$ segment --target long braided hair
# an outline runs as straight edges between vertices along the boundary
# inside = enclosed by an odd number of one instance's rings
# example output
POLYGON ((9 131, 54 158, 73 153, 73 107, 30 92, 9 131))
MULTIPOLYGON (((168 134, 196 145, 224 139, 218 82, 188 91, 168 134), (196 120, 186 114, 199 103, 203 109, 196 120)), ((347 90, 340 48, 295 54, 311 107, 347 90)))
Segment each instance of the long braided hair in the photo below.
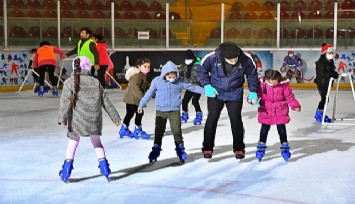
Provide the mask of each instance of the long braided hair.
POLYGON ((76 58, 74 61, 74 93, 72 97, 71 98, 71 108, 72 110, 75 109, 76 105, 76 102, 78 98, 78 96, 77 96, 80 90, 80 75, 81 71, 80 62, 80 58, 76 58))

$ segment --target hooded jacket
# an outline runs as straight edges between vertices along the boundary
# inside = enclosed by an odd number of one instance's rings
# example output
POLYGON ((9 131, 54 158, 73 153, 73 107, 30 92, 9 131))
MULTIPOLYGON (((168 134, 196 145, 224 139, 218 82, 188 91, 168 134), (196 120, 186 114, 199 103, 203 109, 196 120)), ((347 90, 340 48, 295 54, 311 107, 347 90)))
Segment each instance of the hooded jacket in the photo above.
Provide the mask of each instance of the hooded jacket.
POLYGON ((169 61, 162 67, 161 75, 154 78, 150 87, 144 96, 139 103, 139 107, 141 108, 145 107, 152 97, 156 94, 155 101, 155 106, 156 110, 165 112, 170 111, 179 111, 181 104, 181 94, 184 89, 188 90, 195 93, 204 94, 204 88, 188 83, 182 78, 179 77, 179 72, 175 64, 169 61), (176 80, 174 82, 170 82, 165 79, 165 75, 171 72, 176 72, 177 74, 176 80))
POLYGON ((282 81, 272 86, 268 85, 262 78, 258 92, 260 106, 258 109, 258 122, 262 124, 267 124, 271 125, 278 124, 285 124, 289 122, 290 118, 288 114, 289 112, 289 105, 293 111, 294 110, 301 107, 299 103, 296 99, 289 84, 289 80, 282 81))
POLYGON ((132 67, 127 70, 125 77, 127 81, 129 81, 123 100, 125 103, 130 104, 139 105, 139 103, 142 98, 147 91, 149 87, 149 83, 147 79, 147 76, 142 74, 139 69, 135 67, 132 67))
POLYGON ((236 65, 234 65, 232 70, 229 74, 225 74, 222 63, 225 63, 225 61, 221 59, 221 49, 217 48, 214 52, 207 54, 202 60, 200 65, 197 70, 197 75, 202 86, 208 85, 209 84, 213 86, 218 92, 217 98, 221 100, 228 101, 242 100, 243 96, 243 85, 245 81, 245 74, 247 77, 248 85, 250 92, 257 92, 258 84, 258 77, 256 68, 251 57, 246 55, 241 50, 236 65))

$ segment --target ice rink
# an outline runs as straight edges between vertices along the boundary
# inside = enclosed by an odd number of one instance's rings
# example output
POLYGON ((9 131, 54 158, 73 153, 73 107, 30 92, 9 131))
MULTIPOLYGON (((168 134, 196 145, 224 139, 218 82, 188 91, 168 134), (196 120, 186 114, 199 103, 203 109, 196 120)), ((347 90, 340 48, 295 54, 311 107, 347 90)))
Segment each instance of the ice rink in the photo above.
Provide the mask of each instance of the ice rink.
MULTIPOLYGON (((169 125, 163 142, 161 155, 156 163, 149 165, 148 156, 154 141, 127 139, 120 139, 118 134, 119 128, 114 125, 105 113, 102 140, 112 172, 109 183, 100 173, 95 152, 88 138, 82 138, 76 153, 72 175, 68 184, 62 182, 58 174, 64 160, 67 143, 66 130, 57 125, 59 102, 59 98, 48 94, 43 97, 38 97, 31 90, 18 93, 0 93, 0 161, 0 203, 86 203, 122 203, 126 204, 151 203, 215 204, 232 203, 250 204, 255 203, 319 203, 324 204, 355 203, 355 125, 321 125, 313 119, 319 99, 316 89, 294 90, 296 97, 301 102, 302 112, 290 112, 291 122, 286 126, 292 155, 291 159, 286 163, 281 156, 279 140, 276 127, 272 126, 267 143, 268 148, 264 158, 260 163, 255 157, 256 146, 259 138, 260 125, 257 121, 257 109, 246 103, 242 112, 245 129, 246 158, 240 161, 235 159, 232 149, 232 139, 229 119, 225 108, 222 113, 218 126, 213 157, 209 160, 204 159, 201 152, 204 124, 195 127, 192 122, 195 114, 194 108, 190 104, 190 121, 182 124, 183 133, 188 160, 181 166, 175 152, 175 147, 169 125)), ((350 90, 341 90, 338 95, 336 116, 347 118, 355 118, 355 103, 350 90)), ((146 107, 143 119, 143 129, 149 133, 154 133, 154 122, 155 116, 154 99, 146 107)), ((122 101, 124 90, 108 90, 111 99, 123 119, 125 115, 125 105, 122 101)), ((205 121, 207 115, 206 97, 202 96, 201 103, 205 121)), ((329 111, 333 106, 333 100, 330 100, 329 111)), ((134 126, 131 120, 131 131, 134 126)), ((246 98, 248 90, 243 96, 246 98)))

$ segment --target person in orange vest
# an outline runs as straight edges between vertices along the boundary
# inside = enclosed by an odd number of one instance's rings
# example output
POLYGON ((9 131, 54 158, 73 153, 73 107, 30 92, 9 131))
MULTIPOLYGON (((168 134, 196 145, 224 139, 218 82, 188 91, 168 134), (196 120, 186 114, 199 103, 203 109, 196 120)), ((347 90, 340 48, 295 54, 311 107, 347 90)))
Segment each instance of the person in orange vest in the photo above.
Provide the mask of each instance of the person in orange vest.
POLYGON ((38 48, 34 58, 32 68, 39 68, 37 69, 39 76, 39 82, 40 88, 38 92, 38 96, 43 96, 45 92, 48 92, 48 90, 45 90, 44 87, 45 72, 48 72, 49 78, 51 83, 53 87, 53 92, 51 93, 55 96, 58 96, 58 91, 56 86, 57 84, 57 80, 58 80, 56 76, 54 76, 55 69, 58 65, 56 54, 59 54, 61 59, 64 55, 64 52, 61 50, 53 46, 47 41, 42 41, 40 44, 40 48, 38 48))

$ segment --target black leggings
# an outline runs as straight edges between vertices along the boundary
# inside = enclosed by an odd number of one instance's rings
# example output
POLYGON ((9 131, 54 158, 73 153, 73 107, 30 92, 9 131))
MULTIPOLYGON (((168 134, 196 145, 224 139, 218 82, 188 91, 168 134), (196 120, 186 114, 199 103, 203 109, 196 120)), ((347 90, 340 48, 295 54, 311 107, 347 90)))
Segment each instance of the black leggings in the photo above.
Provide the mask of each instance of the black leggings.
POLYGON ((320 96, 321 96, 321 99, 318 105, 318 109, 323 110, 326 102, 326 96, 328 91, 328 87, 326 86, 317 86, 318 91, 320 96))
POLYGON ((49 77, 50 81, 52 85, 53 86, 57 86, 57 80, 56 76, 54 76, 55 67, 57 66, 53 65, 41 65, 43 66, 39 66, 37 70, 39 75, 39 84, 40 86, 44 86, 45 82, 44 83, 45 77, 45 73, 47 70, 49 77))
POLYGON ((124 124, 128 127, 129 127, 130 120, 133 118, 134 114, 136 114, 135 121, 135 125, 140 126, 141 126, 141 124, 142 118, 144 113, 141 113, 141 114, 137 112, 138 108, 138 105, 130 104, 126 104, 126 115, 123 121, 124 124))
POLYGON ((202 112, 201 109, 199 102, 199 100, 201 96, 201 94, 195 93, 188 90, 187 89, 184 95, 184 98, 182 100, 182 108, 184 112, 187 112, 188 110, 188 104, 191 99, 192 99, 192 104, 194 107, 196 112, 202 112))
MULTIPOLYGON (((275 125, 277 126, 277 130, 279 135, 281 144, 285 142, 288 142, 287 139, 286 127, 285 124, 278 124, 280 125, 275 125)), ((259 142, 261 142, 266 143, 269 130, 271 125, 266 124, 262 124, 260 132, 260 137, 259 142)))
POLYGON ((92 66, 91 71, 91 76, 93 76, 93 77, 98 79, 99 80, 102 87, 105 88, 105 74, 108 67, 108 65, 100 65, 100 69, 98 71, 97 76, 95 76, 95 70, 94 66, 92 66))
POLYGON ((224 105, 226 105, 228 114, 230 120, 232 133, 233 137, 233 151, 241 151, 245 149, 244 138, 244 129, 242 120, 241 113, 243 102, 242 100, 234 101, 226 101, 220 100, 216 98, 208 98, 207 101, 208 110, 208 114, 204 129, 204 138, 202 151, 209 150, 213 150, 216 132, 217 124, 219 120, 220 115, 224 105))

